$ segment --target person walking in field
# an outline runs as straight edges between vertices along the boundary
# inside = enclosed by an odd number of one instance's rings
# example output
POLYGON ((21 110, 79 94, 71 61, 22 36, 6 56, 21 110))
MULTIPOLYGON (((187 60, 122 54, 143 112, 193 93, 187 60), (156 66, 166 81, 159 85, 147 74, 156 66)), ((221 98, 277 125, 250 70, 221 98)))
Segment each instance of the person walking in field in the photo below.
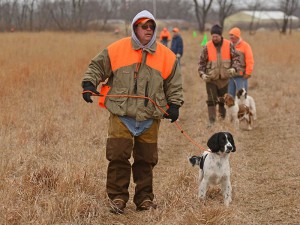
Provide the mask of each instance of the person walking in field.
POLYGON ((168 46, 168 43, 171 39, 171 35, 167 28, 165 27, 160 33, 159 41, 160 39, 160 41, 163 45, 168 46))
POLYGON ((228 90, 228 86, 229 78, 239 70, 240 64, 239 54, 236 51, 232 43, 227 39, 223 38, 222 33, 222 27, 216 24, 211 29, 211 34, 212 40, 208 41, 206 45, 204 45, 200 56, 198 71, 200 76, 206 85, 207 99, 209 126, 213 124, 216 120, 216 106, 218 103, 218 110, 221 118, 225 118, 226 114, 226 110, 224 106, 224 102, 218 101, 218 97, 223 97, 228 90))
POLYGON ((176 26, 172 31, 173 31, 173 35, 171 45, 171 49, 174 53, 176 56, 179 63, 180 65, 180 60, 183 54, 183 41, 181 36, 179 32, 179 30, 176 26))
POLYGON ((107 96, 102 103, 110 113, 108 125, 108 136, 106 146, 106 155, 108 162, 106 190, 112 207, 111 211, 115 213, 123 213, 129 198, 128 188, 130 183, 131 171, 135 185, 135 191, 133 199, 137 210, 147 210, 158 207, 154 202, 153 183, 153 170, 158 161, 158 132, 161 118, 168 118, 172 122, 176 121, 179 115, 179 109, 183 104, 183 93, 181 72, 176 59, 176 55, 167 47, 156 41, 156 21, 152 14, 146 10, 138 13, 132 20, 132 33, 131 37, 124 38, 111 44, 91 60, 82 80, 83 94, 83 99, 90 104, 94 101, 90 98, 94 94, 98 94, 97 87, 100 83, 107 80, 106 84, 109 88, 108 95, 121 95, 117 98, 107 96), (153 100, 159 107, 155 105, 150 101, 141 96, 146 96, 153 100), (133 165, 129 160, 133 156, 133 165), (166 113, 162 112, 161 107, 166 113))
POLYGON ((248 80, 251 76, 253 70, 254 64, 254 60, 252 50, 250 45, 245 41, 241 38, 241 32, 239 28, 235 27, 229 31, 229 36, 232 43, 235 47, 236 50, 240 56, 241 66, 239 71, 231 77, 229 81, 228 92, 233 98, 236 94, 236 92, 242 88, 245 88, 247 92, 248 90, 248 80))

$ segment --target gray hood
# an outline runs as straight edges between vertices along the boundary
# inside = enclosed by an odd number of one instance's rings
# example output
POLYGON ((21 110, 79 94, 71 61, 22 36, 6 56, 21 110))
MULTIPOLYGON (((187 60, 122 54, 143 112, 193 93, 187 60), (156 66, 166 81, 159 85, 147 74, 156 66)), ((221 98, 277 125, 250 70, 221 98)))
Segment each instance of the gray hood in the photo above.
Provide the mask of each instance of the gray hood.
POLYGON ((149 43, 146 45, 142 45, 138 39, 135 33, 134 32, 134 23, 141 18, 148 18, 152 20, 156 23, 154 16, 148 11, 146 10, 144 10, 140 12, 133 18, 131 26, 132 32, 132 38, 137 45, 141 48, 143 48, 141 49, 150 48, 156 40, 156 26, 155 28, 153 36, 149 43))

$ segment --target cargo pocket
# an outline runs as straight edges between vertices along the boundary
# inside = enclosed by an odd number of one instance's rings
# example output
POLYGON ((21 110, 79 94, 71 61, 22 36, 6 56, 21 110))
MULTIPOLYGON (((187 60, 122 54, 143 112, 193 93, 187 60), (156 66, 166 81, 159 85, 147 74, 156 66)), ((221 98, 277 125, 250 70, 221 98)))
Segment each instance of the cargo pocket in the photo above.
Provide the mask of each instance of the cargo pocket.
POLYGON ((221 74, 220 72, 221 76, 221 79, 227 79, 231 77, 231 75, 228 71, 229 67, 230 69, 231 67, 229 63, 225 63, 225 65, 224 63, 222 68, 221 66, 221 74))
POLYGON ((208 63, 206 69, 206 74, 209 76, 210 80, 215 80, 219 79, 218 74, 216 71, 216 65, 211 63, 208 63))
POLYGON ((153 117, 156 118, 162 118, 163 114, 164 116, 164 111, 163 113, 162 108, 165 112, 167 109, 167 103, 164 93, 157 93, 155 97, 155 101, 157 105, 153 113, 153 117))
POLYGON ((118 88, 117 90, 113 90, 113 88, 110 94, 109 92, 110 97, 106 100, 106 104, 107 108, 111 113, 122 116, 125 115, 126 115, 128 94, 128 89, 126 88, 118 88))

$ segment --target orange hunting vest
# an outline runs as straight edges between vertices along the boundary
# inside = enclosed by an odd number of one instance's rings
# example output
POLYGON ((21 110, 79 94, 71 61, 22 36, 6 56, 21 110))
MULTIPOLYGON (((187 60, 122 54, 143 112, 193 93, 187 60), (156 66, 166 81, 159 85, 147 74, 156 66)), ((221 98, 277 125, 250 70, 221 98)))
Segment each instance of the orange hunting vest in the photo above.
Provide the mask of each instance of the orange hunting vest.
POLYGON ((228 79, 230 75, 227 71, 231 66, 230 42, 230 41, 229 40, 223 39, 223 43, 221 47, 220 52, 217 52, 217 48, 216 48, 211 40, 207 44, 208 56, 208 60, 206 68, 206 73, 211 76, 212 81, 213 80, 224 79, 228 79))
MULTIPOLYGON (((131 38, 125 38, 118 41, 108 47, 108 53, 111 63, 112 71, 115 71, 120 68, 136 64, 137 63, 142 63, 142 50, 140 49, 138 50, 132 49, 131 38)), ((147 54, 146 64, 153 69, 160 71, 163 78, 166 79, 171 73, 173 68, 174 62, 176 58, 172 52, 160 49, 166 47, 161 44, 157 42, 157 46, 155 54, 147 54)))
MULTIPOLYGON (((114 43, 107 47, 108 58, 106 59, 110 61, 111 71, 112 73, 107 83, 111 87, 105 91, 110 95, 122 95, 125 97, 115 98, 111 98, 101 99, 100 106, 104 106, 105 105, 110 112, 116 115, 126 115, 135 118, 140 121, 150 118, 160 119, 163 114, 157 107, 151 105, 147 106, 144 99, 135 99, 126 97, 126 95, 147 96, 154 100, 159 106, 166 110, 167 102, 167 98, 165 94, 164 85, 165 80, 171 75, 174 75, 174 71, 176 60, 176 56, 171 50, 160 43, 156 42, 156 46, 152 46, 156 51, 152 54, 147 50, 135 49, 136 47, 129 36, 129 38, 124 38, 114 43)), ((167 83, 171 83, 168 92, 172 93, 176 91, 177 86, 171 84, 178 81, 172 79, 167 83)))

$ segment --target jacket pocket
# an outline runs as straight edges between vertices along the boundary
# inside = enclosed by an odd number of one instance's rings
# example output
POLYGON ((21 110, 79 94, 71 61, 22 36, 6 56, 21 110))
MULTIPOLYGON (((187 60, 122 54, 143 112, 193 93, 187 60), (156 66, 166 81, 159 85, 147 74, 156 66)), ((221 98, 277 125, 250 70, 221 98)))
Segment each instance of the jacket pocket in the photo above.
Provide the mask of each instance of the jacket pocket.
POLYGON ((232 74, 228 73, 228 69, 231 68, 230 62, 224 62, 222 67, 221 68, 221 73, 220 71, 221 79, 227 79, 231 77, 231 75, 232 74))
POLYGON ((219 79, 219 72, 217 67, 216 62, 208 62, 207 66, 206 67, 206 73, 210 78, 210 80, 215 80, 219 79))
POLYGON ((119 88, 115 90, 112 88, 111 92, 109 93, 110 97, 107 99, 106 104, 107 109, 112 113, 117 115, 122 116, 126 114, 127 107, 128 93, 128 89, 126 88, 119 88))
POLYGON ((164 93, 159 93, 157 94, 156 94, 155 98, 155 102, 157 105, 155 108, 154 112, 153 113, 153 117, 156 118, 163 118, 161 117, 165 114, 164 113, 162 110, 166 111, 167 109, 167 103, 166 98, 164 93))

